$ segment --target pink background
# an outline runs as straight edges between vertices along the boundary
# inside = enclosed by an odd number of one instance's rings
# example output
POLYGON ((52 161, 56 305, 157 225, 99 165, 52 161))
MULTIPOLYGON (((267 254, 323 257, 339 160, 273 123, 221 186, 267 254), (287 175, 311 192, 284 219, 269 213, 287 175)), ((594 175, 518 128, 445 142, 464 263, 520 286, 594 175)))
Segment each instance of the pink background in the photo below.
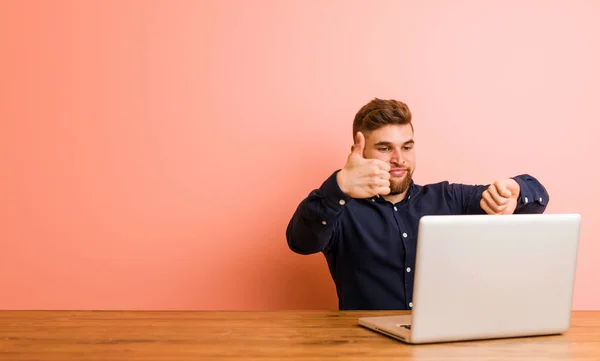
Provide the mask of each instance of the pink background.
POLYGON ((405 100, 414 112, 418 164, 415 177, 420 184, 445 180, 474 184, 527 172, 541 179, 552 197, 546 213, 580 212, 583 219, 574 309, 600 309, 600 256, 598 210, 600 175, 597 164, 599 125, 597 102, 600 94, 600 2, 590 1, 128 1, 0 1, 0 188, 0 309, 336 309, 336 295, 322 255, 298 256, 288 250, 284 236, 287 223, 299 201, 344 163, 351 144, 351 122, 358 108, 374 97, 405 100))

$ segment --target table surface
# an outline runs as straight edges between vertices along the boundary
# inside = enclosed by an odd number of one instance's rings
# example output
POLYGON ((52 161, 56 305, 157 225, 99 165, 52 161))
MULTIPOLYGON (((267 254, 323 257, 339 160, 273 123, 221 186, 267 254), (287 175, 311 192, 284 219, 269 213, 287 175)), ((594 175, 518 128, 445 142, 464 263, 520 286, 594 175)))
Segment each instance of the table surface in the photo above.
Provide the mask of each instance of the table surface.
POLYGON ((361 316, 408 314, 404 311, 387 312, 377 311, 281 311, 267 312, 223 311, 0 311, 0 360, 187 360, 256 360, 260 359, 281 360, 441 360, 600 360, 600 311, 574 311, 570 330, 562 335, 421 345, 409 345, 359 326, 356 319, 361 316))

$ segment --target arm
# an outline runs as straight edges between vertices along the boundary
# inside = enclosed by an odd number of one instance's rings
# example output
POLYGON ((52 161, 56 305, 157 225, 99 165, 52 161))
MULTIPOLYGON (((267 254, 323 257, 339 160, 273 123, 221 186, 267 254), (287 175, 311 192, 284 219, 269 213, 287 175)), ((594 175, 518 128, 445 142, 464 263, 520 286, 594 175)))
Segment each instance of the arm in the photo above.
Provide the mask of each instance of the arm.
POLYGON ((300 254, 311 254, 319 252, 327 252, 335 243, 338 236, 339 219, 346 205, 354 198, 366 198, 379 194, 386 194, 390 193, 389 173, 390 165, 380 160, 363 158, 365 139, 362 133, 358 132, 351 152, 343 169, 335 172, 324 182, 320 188, 312 191, 299 205, 289 223, 286 232, 286 236, 289 248, 293 251, 300 254))
POLYGON ((336 171, 322 184, 320 188, 313 190, 299 205, 289 223, 286 232, 287 243, 290 249, 296 253, 305 255, 325 251, 331 247, 335 242, 337 235, 338 219, 342 213, 345 206, 353 199, 343 192, 340 188, 337 181, 337 175, 339 171, 336 171))
MULTIPOLYGON (((544 186, 535 178, 527 174, 522 174, 509 179, 516 181, 516 194, 512 197, 514 200, 514 210, 507 212, 510 213, 519 214, 544 213, 549 200, 549 195, 544 186)), ((480 203, 481 203, 483 193, 494 185, 474 185, 452 184, 449 187, 449 195, 456 205, 457 209, 460 214, 486 214, 480 203)), ((503 183, 507 180, 501 180, 503 183)))

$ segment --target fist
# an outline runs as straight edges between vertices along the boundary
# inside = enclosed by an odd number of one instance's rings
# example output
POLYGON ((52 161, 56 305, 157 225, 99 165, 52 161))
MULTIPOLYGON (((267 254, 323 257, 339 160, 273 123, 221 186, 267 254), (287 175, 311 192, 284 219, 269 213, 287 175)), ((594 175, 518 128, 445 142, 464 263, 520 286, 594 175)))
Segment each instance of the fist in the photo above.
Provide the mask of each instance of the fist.
POLYGON ((341 190, 352 198, 368 198, 377 195, 385 195, 390 193, 390 173, 389 175, 390 165, 386 162, 375 159, 368 159, 364 158, 365 139, 361 132, 357 132, 352 150, 343 169, 337 175, 338 184, 341 190))
POLYGON ((482 198, 480 202, 481 208, 488 214, 512 214, 516 208, 517 202, 520 192, 520 186, 514 179, 504 179, 502 180, 498 180, 489 186, 482 194, 482 198))

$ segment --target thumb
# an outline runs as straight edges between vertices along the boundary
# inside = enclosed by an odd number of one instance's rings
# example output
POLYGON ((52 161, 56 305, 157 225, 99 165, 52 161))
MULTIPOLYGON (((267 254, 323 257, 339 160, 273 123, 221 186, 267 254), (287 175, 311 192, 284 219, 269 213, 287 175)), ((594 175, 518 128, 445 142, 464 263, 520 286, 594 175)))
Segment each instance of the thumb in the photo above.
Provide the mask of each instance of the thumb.
POLYGON ((509 178, 507 187, 513 197, 518 197, 520 193, 520 187, 518 183, 513 179, 510 179, 509 178))
POLYGON ((360 156, 363 157, 364 150, 365 146, 365 140, 364 136, 361 132, 357 132, 356 136, 355 137, 355 142, 352 148, 352 153, 360 156))
POLYGON ((505 183, 500 183, 497 188, 499 194, 507 198, 511 197, 512 193, 508 187, 505 183))

